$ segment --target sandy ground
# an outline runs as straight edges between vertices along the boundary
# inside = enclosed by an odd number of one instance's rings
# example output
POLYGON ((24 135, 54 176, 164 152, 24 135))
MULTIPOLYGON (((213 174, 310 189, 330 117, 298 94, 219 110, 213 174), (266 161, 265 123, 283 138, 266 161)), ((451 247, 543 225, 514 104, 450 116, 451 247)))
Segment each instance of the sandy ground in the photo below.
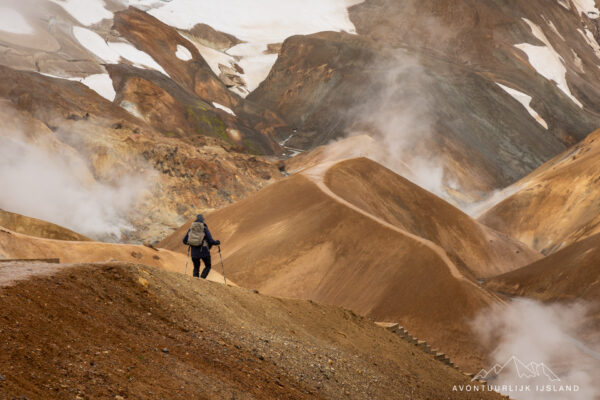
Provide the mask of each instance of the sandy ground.
POLYGON ((452 391, 453 385, 469 385, 469 378, 437 361, 371 321, 347 310, 306 301, 278 299, 253 293, 247 289, 228 287, 151 267, 134 264, 110 263, 75 265, 48 275, 39 275, 0 289, 0 375, 0 398, 57 399, 125 398, 130 399, 437 399, 500 399, 496 393, 462 393, 452 391))

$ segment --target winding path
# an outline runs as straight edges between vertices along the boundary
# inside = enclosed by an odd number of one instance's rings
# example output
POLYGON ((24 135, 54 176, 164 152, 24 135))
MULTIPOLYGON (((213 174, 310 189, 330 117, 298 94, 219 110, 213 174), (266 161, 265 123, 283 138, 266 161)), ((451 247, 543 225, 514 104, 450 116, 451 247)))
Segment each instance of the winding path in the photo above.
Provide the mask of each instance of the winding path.
POLYGON ((434 252, 445 263, 453 277, 457 279, 468 283, 476 287, 487 296, 504 303, 498 296, 484 289, 476 283, 464 276, 458 268, 448 256, 447 252, 440 246, 433 242, 402 229, 360 208, 344 199, 333 192, 325 183, 323 178, 328 169, 334 165, 345 160, 336 160, 336 161, 324 163, 307 169, 300 173, 308 178, 323 192, 337 202, 359 213, 384 226, 425 246, 434 252))

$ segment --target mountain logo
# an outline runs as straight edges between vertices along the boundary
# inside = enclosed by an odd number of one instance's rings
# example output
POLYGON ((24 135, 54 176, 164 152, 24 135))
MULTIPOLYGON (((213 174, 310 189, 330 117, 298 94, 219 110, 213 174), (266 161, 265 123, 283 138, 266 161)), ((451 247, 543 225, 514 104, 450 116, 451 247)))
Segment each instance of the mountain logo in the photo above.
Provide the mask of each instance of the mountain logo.
POLYGON ((520 359, 513 355, 502 365, 498 363, 496 364, 489 370, 483 369, 473 377, 472 381, 479 380, 479 379, 487 381, 497 376, 503 371, 513 369, 516 376, 521 379, 529 379, 544 376, 551 382, 557 382, 561 380, 548 366, 542 363, 531 362, 527 364, 520 360, 520 359))

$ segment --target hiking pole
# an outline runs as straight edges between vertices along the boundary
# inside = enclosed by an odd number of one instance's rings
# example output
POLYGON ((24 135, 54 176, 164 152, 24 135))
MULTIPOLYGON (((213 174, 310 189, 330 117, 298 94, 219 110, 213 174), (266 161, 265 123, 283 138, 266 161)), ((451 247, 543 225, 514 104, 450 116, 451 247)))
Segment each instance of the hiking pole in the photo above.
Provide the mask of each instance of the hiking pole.
POLYGON ((187 275, 187 270, 190 253, 190 251, 191 247, 189 246, 188 245, 188 250, 186 260, 185 271, 184 275, 187 275))
POLYGON ((218 251, 220 256, 220 260, 222 267, 222 271, 225 285, 227 285, 225 273, 223 261, 221 253, 220 244, 218 247, 218 251))

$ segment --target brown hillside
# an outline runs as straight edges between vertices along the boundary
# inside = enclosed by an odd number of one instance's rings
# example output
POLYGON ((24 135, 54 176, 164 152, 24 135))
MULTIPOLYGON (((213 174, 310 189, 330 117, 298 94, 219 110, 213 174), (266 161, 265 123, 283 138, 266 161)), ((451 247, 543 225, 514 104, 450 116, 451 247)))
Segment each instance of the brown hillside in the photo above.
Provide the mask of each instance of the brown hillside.
POLYGON ((0 226, 13 231, 27 235, 43 238, 60 240, 79 241, 86 241, 91 239, 86 237, 68 229, 52 223, 10 212, 0 209, 0 226))
POLYGON ((431 241, 442 247, 456 264, 466 268, 474 277, 487 277, 515 269, 539 259, 541 255, 519 242, 480 224, 453 206, 391 171, 368 159, 363 158, 346 161, 336 164, 325 173, 324 182, 334 193, 358 207, 402 229, 431 241))
POLYGON ((600 131, 595 131, 580 143, 546 163, 516 184, 519 189, 516 193, 483 214, 479 219, 483 223, 525 243, 546 254, 550 254, 570 244, 600 232, 600 186, 600 131))
MULTIPOLYGON (((207 215, 207 222, 215 237, 222 240, 227 274, 237 283, 243 286, 257 289, 264 293, 284 297, 305 298, 349 308, 360 314, 379 320, 399 321, 421 338, 425 339, 442 349, 463 366, 474 368, 479 365, 482 355, 481 350, 471 345, 471 333, 465 322, 480 309, 497 300, 466 277, 440 247, 431 242, 378 219, 335 199, 304 175, 294 175, 268 187, 246 199, 207 215)), ((159 245, 185 253, 185 246, 180 242, 190 224, 186 224, 159 245)))
POLYGON ((65 399, 81 398, 176 399, 429 399, 443 397, 449 399, 501 399, 493 392, 469 393, 452 391, 452 385, 469 385, 469 379, 454 369, 444 365, 371 321, 342 309, 303 301, 283 300, 254 294, 247 290, 200 281, 151 267, 129 264, 112 263, 108 264, 80 264, 48 276, 37 277, 0 289, 0 304, 4 319, 0 335, 0 398, 65 399))
POLYGON ((600 233, 574 243, 540 260, 520 269, 499 276, 487 281, 484 285, 491 290, 513 296, 526 297, 546 302, 581 303, 586 306, 587 314, 579 323, 578 329, 588 345, 595 346, 595 351, 600 351, 600 233))
MULTIPOLYGON (((89 171, 90 180, 109 185, 124 176, 140 174, 144 180, 143 170, 154 173, 152 194, 136 206, 137 212, 130 213, 127 220, 136 230, 126 239, 142 241, 163 237, 172 226, 178 226, 200 208, 215 208, 245 196, 280 176, 277 166, 261 157, 253 156, 235 151, 223 140, 203 135, 196 135, 192 143, 176 138, 166 137, 116 104, 109 102, 78 82, 47 77, 36 73, 16 70, 0 66, 0 71, 6 79, 0 80, 0 114, 3 118, 0 131, 0 145, 23 136, 40 150, 51 155, 61 154, 79 164, 79 171, 89 171)), ((163 115, 178 114, 152 102, 148 107, 163 115)), ((222 129, 227 128, 212 118, 222 129)), ((151 76, 158 74, 146 71, 151 76)), ((171 82, 169 88, 176 84, 171 82)))
POLYGON ((515 296, 522 296, 531 297, 542 301, 586 299, 600 301, 600 233, 570 245, 547 257, 522 268, 496 277, 485 283, 488 288, 515 296))

